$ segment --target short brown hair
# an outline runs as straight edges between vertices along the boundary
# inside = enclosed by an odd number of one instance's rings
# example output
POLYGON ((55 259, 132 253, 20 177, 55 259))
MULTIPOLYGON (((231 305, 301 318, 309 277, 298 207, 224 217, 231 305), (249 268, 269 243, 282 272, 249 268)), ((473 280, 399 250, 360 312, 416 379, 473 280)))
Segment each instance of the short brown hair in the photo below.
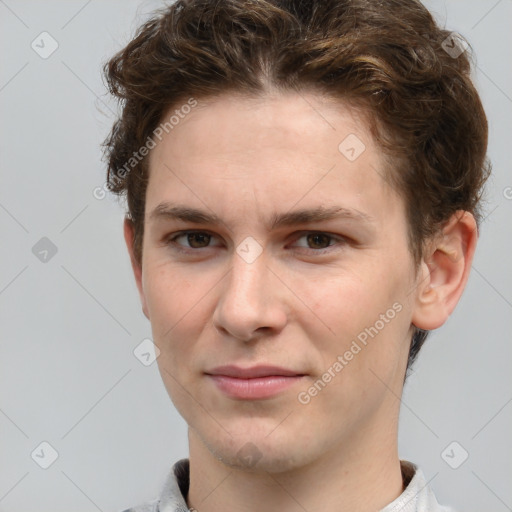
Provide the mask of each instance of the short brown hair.
MULTIPOLYGON (((420 261, 424 243, 458 210, 470 211, 480 221, 480 197, 491 168, 486 158, 487 140, 487 120, 479 97, 471 80, 470 51, 449 52, 456 42, 450 32, 440 28, 426 8, 416 0, 179 0, 156 14, 139 28, 135 38, 105 65, 104 71, 109 90, 121 102, 122 112, 104 144, 108 165, 107 186, 115 194, 126 195, 129 218, 134 224, 134 251, 137 261, 141 263, 146 188, 148 181, 148 157, 133 159, 134 154, 151 140, 153 133, 170 109, 192 98, 199 99, 232 92, 256 96, 265 94, 269 86, 285 91, 314 90, 353 105, 365 112, 374 138, 394 164, 388 173, 391 182, 404 198, 409 228, 409 245, 416 264, 420 261)), ((427 335, 425 331, 415 330, 408 359, 411 364, 427 335)))

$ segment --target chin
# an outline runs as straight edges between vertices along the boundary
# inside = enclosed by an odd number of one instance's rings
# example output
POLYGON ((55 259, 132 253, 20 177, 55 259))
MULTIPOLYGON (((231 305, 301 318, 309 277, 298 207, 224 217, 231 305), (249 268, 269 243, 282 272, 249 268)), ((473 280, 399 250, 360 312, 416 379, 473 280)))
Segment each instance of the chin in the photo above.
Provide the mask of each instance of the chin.
POLYGON ((310 462, 308 458, 314 459, 313 454, 304 453, 304 443, 297 443, 283 444, 282 439, 270 439, 267 432, 260 435, 248 435, 234 436, 228 440, 223 441, 207 439, 205 443, 208 449, 217 460, 232 469, 255 473, 280 473, 290 471, 310 462))

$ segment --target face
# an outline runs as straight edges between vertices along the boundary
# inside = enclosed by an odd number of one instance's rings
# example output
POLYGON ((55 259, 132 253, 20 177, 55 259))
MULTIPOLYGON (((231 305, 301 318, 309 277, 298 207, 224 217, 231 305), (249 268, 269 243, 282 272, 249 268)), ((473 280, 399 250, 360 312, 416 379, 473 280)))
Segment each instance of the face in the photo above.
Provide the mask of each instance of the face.
POLYGON ((143 261, 138 281, 144 312, 151 322, 154 341, 160 351, 158 365, 168 393, 195 436, 217 458, 229 465, 242 467, 249 460, 258 460, 258 468, 275 472, 300 467, 337 450, 347 458, 396 431, 399 401, 405 372, 414 306, 415 267, 408 246, 404 200, 386 183, 383 156, 369 134, 364 119, 342 104, 313 93, 286 93, 255 99, 228 95, 200 103, 165 135, 150 154, 150 176, 146 199, 143 261), (252 369, 252 374, 236 375, 236 370, 252 369))

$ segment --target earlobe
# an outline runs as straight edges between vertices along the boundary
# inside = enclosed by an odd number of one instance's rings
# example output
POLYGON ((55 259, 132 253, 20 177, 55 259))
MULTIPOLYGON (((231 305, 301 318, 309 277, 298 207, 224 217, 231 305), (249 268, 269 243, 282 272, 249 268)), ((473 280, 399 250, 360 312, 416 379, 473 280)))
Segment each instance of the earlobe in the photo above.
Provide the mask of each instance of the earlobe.
POLYGON ((416 283, 414 312, 412 322, 415 326, 425 330, 433 330, 444 324, 455 308, 461 296, 468 279, 478 236, 476 223, 472 214, 464 211, 457 211, 444 226, 441 232, 430 241, 421 264, 416 283))
POLYGON ((135 256, 134 251, 134 228, 133 221, 127 217, 125 217, 123 226, 124 236, 130 259, 142 306, 142 310, 145 316, 149 319, 149 317, 142 279, 142 268, 135 256))

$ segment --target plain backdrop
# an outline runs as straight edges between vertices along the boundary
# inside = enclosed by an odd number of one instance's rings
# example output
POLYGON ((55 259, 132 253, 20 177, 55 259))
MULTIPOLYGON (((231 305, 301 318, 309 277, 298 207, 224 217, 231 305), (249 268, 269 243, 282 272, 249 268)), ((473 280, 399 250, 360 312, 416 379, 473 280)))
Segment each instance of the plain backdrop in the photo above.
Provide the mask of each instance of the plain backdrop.
MULTIPOLYGON (((122 234, 123 206, 102 191, 106 177, 100 146, 114 119, 115 106, 107 96, 101 77, 101 64, 128 42, 135 29, 162 2, 130 0, 30 1, 0 0, 0 159, 1 176, 0 195, 0 319, 1 325, 0 392, 0 512, 117 511, 157 497, 172 463, 188 454, 185 423, 175 411, 161 382, 156 363, 145 367, 133 352, 151 334, 150 325, 142 313, 122 234)), ((487 186, 486 213, 472 274, 462 301, 445 326, 431 335, 407 384, 403 399, 400 429, 400 457, 419 463, 440 501, 466 512, 512 510, 512 383, 511 371, 512 275, 510 271, 512 195, 510 134, 512 130, 512 0, 479 0, 467 1, 433 0, 426 3, 443 25, 466 36, 476 52, 475 78, 490 120, 490 155, 495 171, 487 186)))

